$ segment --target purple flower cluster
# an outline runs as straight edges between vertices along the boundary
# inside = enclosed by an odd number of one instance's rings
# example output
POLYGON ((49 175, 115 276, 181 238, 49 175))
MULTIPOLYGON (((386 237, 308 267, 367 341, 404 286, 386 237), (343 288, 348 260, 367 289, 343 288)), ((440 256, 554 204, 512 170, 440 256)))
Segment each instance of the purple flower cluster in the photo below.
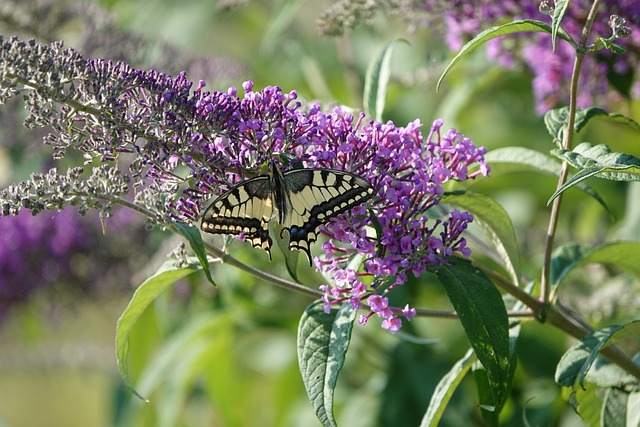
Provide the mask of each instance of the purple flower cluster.
POLYGON ((55 286, 61 291, 74 292, 81 290, 83 294, 93 294, 107 292, 111 294, 119 289, 129 289, 129 280, 137 259, 135 252, 141 248, 132 242, 132 233, 144 231, 127 211, 120 211, 112 218, 108 219, 106 224, 110 239, 104 238, 98 218, 82 217, 70 208, 54 213, 45 213, 35 216, 25 210, 14 216, 0 218, 0 321, 17 304, 27 301, 38 289, 55 286), (94 243, 102 238, 99 246, 94 243))
POLYGON ((326 117, 327 128, 323 133, 327 137, 320 146, 314 144, 308 161, 323 167, 343 168, 347 165, 361 165, 354 170, 374 185, 377 195, 368 206, 370 213, 367 217, 365 206, 355 208, 351 217, 337 219, 328 224, 324 233, 331 238, 322 245, 326 256, 315 260, 317 267, 334 276, 335 286, 324 286, 326 310, 333 303, 348 301, 356 308, 365 300, 373 312, 360 318, 362 324, 374 313, 383 318, 383 328, 396 332, 401 325, 399 313, 410 319, 416 312, 407 306, 403 309, 390 309, 386 294, 406 282, 410 274, 417 276, 428 267, 438 265, 456 252, 464 256, 471 255, 462 234, 472 220, 470 213, 455 210, 435 219, 435 208, 444 192, 444 185, 450 180, 462 181, 488 174, 489 170, 483 159, 486 149, 475 147, 472 142, 454 130, 441 133, 442 121, 438 120, 433 124, 427 139, 423 139, 418 120, 403 128, 390 122, 384 124, 373 122, 363 123, 364 115, 354 124, 354 116, 337 109, 326 117), (357 255, 364 257, 364 273, 358 273, 349 266, 352 258, 357 255), (472 164, 477 168, 472 172, 468 169, 472 164), (344 137, 335 139, 336 134, 344 137))
MULTIPOLYGON (((581 90, 577 106, 584 108, 596 102, 602 103, 619 99, 620 86, 614 86, 616 90, 612 91, 612 85, 604 76, 623 81, 629 73, 637 72, 640 62, 638 47, 640 43, 640 8, 635 0, 603 0, 600 11, 592 28, 591 44, 596 36, 607 38, 612 35, 612 29, 609 25, 609 15, 617 15, 625 19, 632 32, 628 37, 616 39, 615 43, 630 48, 626 54, 618 55, 602 50, 596 55, 586 55, 580 80, 581 90)), ((425 0, 421 7, 429 12, 441 13, 446 27, 446 41, 451 50, 459 50, 467 39, 492 26, 518 19, 534 19, 551 23, 550 16, 539 11, 538 2, 484 0, 472 3, 462 1, 442 2, 438 0, 425 0)), ((575 55, 574 49, 567 43, 559 39, 554 53, 551 49, 551 38, 549 34, 536 33, 521 37, 519 41, 521 48, 520 58, 533 75, 533 87, 538 112, 542 114, 548 110, 566 102, 568 98, 568 82, 571 76, 575 55)), ((585 0, 571 1, 561 25, 575 40, 579 40, 586 16, 592 2, 585 0)), ((493 39, 488 44, 488 55, 506 68, 513 68, 516 64, 512 39, 493 39)), ((625 95, 640 96, 640 83, 636 82, 625 95)))
MULTIPOLYGON (((337 108, 327 114, 316 104, 303 107, 295 92, 285 93, 276 86, 254 91, 252 82, 244 83, 242 96, 233 87, 225 92, 204 90, 204 81, 194 85, 183 72, 174 78, 158 72, 137 70, 125 64, 99 60, 84 60, 80 55, 57 44, 50 46, 22 42, 14 38, 1 44, 0 55, 6 68, 0 68, 0 79, 12 83, 28 81, 38 89, 27 94, 28 125, 56 129, 45 140, 57 157, 65 157, 69 151, 79 151, 87 158, 110 164, 115 160, 128 172, 104 173, 85 179, 79 173, 67 178, 52 170, 50 178, 16 186, 0 192, 0 212, 14 213, 26 206, 36 211, 45 207, 61 209, 67 204, 106 211, 134 189, 136 196, 133 203, 150 218, 150 224, 163 225, 171 219, 186 222, 198 222, 208 201, 242 180, 264 173, 264 166, 273 161, 284 170, 300 166, 343 170, 358 174, 371 183, 376 193, 372 200, 317 230, 329 237, 323 257, 315 260, 318 267, 333 277, 337 286, 325 288, 327 304, 349 300, 357 307, 365 298, 373 311, 384 318, 383 326, 395 332, 401 323, 386 300, 389 291, 405 282, 410 274, 417 275, 430 266, 441 264, 451 254, 469 255, 462 233, 472 219, 470 214, 437 208, 446 184, 454 179, 460 181, 489 173, 483 158, 485 151, 455 131, 442 132, 442 121, 435 121, 426 140, 417 120, 404 127, 370 121, 337 108), (356 256, 364 265, 362 273, 351 261, 356 256), (38 194, 47 194, 47 200, 40 200, 38 194), (59 111, 49 106, 60 103, 59 111), (59 94, 71 93, 72 99, 59 94)), ((20 93, 17 84, 3 95, 8 99, 20 93)), ((409 318, 414 311, 407 306, 403 313, 409 318)))
POLYGON ((69 277, 73 261, 72 253, 86 251, 91 243, 83 238, 85 234, 78 225, 77 216, 66 210, 57 214, 55 219, 48 215, 33 216, 25 210, 15 217, 0 217, 0 296, 0 318, 4 316, 7 310, 14 304, 25 299, 36 289, 69 277))
MULTIPOLYGON (((355 207, 350 214, 335 219, 320 231, 330 238, 323 245, 325 256, 314 259, 317 267, 334 277, 335 287, 324 286, 326 306, 348 300, 358 309, 365 298, 372 312, 361 319, 364 323, 373 312, 384 318, 383 327, 394 332, 402 325, 396 310, 389 307, 386 294, 394 288, 405 283, 410 273, 417 276, 428 267, 437 265, 456 252, 468 257, 470 251, 461 235, 473 218, 467 212, 454 211, 436 219, 428 219, 427 212, 439 205, 439 197, 444 194, 444 185, 451 180, 461 181, 489 173, 489 169, 482 159, 486 149, 475 147, 471 141, 455 131, 441 132, 442 121, 435 121, 425 142, 420 130, 421 124, 417 121, 410 123, 404 128, 388 123, 366 122, 363 113, 356 117, 340 108, 325 114, 317 104, 303 112, 294 92, 286 94, 276 87, 268 87, 259 92, 252 92, 252 83, 244 84, 244 98, 239 98, 233 88, 226 93, 202 93, 196 107, 204 122, 213 121, 225 131, 212 139, 196 134, 192 148, 200 153, 187 159, 192 165, 192 176, 198 180, 173 207, 181 213, 181 217, 195 220, 203 206, 204 193, 222 191, 244 177, 244 171, 255 171, 269 159, 298 163, 306 167, 325 168, 351 171, 368 180, 376 191, 376 197, 366 206, 355 207), (364 273, 359 273, 348 265, 355 255, 364 257, 364 273), (204 167, 202 160, 213 167, 204 167)), ((416 312, 406 306, 401 312, 409 319, 416 312)))

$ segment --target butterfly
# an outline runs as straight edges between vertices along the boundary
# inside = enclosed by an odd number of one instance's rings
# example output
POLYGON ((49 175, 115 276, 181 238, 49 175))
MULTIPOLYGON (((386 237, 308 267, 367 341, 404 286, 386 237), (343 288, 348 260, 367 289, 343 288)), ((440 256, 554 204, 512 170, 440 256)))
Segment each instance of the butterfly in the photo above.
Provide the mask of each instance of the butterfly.
POLYGON ((274 162, 270 162, 268 174, 259 176, 239 183, 214 200, 205 211, 201 223, 201 228, 204 232, 222 234, 238 235, 242 234, 253 246, 266 250, 271 260, 270 250, 272 243, 268 228, 270 220, 277 215, 278 222, 283 227, 279 237, 284 238, 284 231, 288 229, 290 237, 289 249, 303 250, 311 264, 310 244, 316 241, 318 227, 333 218, 369 200, 373 195, 374 189, 364 178, 344 171, 324 169, 298 169, 282 172, 274 162))

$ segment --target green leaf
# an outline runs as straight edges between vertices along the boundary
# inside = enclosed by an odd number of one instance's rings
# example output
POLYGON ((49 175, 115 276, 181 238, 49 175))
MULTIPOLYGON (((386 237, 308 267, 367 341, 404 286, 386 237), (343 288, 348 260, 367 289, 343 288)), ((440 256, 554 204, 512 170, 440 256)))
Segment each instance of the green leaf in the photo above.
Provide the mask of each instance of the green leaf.
POLYGON ((597 37, 594 42, 592 51, 595 52, 601 50, 607 49, 616 54, 622 54, 627 52, 627 48, 621 45, 614 43, 610 40, 602 37, 597 37))
MULTIPOLYGON (((289 247, 290 237, 287 232, 282 239, 275 239, 277 245, 284 257, 285 261, 285 265, 289 274, 294 281, 301 283, 298 275, 298 261, 300 254, 300 250, 290 250, 289 247)), ((281 233, 282 229, 280 225, 273 223, 274 231, 277 235, 281 233)))
POLYGON ((246 409, 244 400, 239 400, 237 397, 246 393, 248 384, 246 383, 247 377, 241 373, 246 370, 240 367, 244 364, 239 359, 239 351, 238 347, 240 336, 246 335, 246 329, 242 327, 238 328, 233 314, 224 316, 227 320, 226 324, 219 328, 209 352, 209 364, 204 372, 203 385, 208 399, 219 414, 220 426, 239 426, 247 424, 246 409))
POLYGON ((380 123, 382 120, 382 115, 386 100, 387 91, 390 74, 390 63, 394 49, 399 42, 410 44, 406 39, 397 39, 388 43, 369 66, 365 78, 365 83, 363 100, 365 113, 380 123))
MULTIPOLYGON (((578 133, 585 127, 592 118, 603 117, 608 117, 609 115, 606 111, 600 108, 591 107, 584 109, 580 109, 576 112, 575 123, 575 132, 578 133)), ((568 116, 568 107, 563 107, 566 109, 566 113, 568 116)))
MULTIPOLYGON (((499 426, 499 417, 504 401, 500 403, 495 401, 487 371, 482 365, 476 364, 472 367, 479 399, 479 406, 483 420, 488 426, 499 426)), ((509 329, 509 349, 512 362, 510 366, 509 377, 509 384, 511 384, 515 372, 516 364, 516 347, 521 327, 517 325, 509 329)))
POLYGON ((201 266, 195 262, 185 267, 176 267, 173 261, 168 261, 161 266, 157 272, 138 287, 128 305, 118 320, 116 328, 116 357, 118 370, 123 381, 128 388, 137 396, 143 400, 145 400, 135 389, 130 380, 127 365, 127 358, 129 350, 129 335, 137 320, 150 303, 169 286, 181 279, 199 270, 201 266))
POLYGON ((640 124, 634 120, 628 117, 623 114, 615 113, 608 113, 604 118, 615 123, 619 123, 629 127, 634 130, 640 131, 640 124))
POLYGON ((497 252, 503 261, 506 269, 511 277, 513 283, 518 284, 521 276, 519 250, 514 229, 510 218, 501 205, 488 196, 479 193, 465 192, 464 193, 446 194, 441 200, 442 202, 454 205, 462 208, 472 213, 475 219, 487 233, 497 252))
POLYGON ((617 113, 609 113, 602 109, 594 107, 578 110, 576 117, 576 121, 575 126, 576 132, 580 132, 592 118, 601 118, 616 123, 624 125, 636 131, 640 131, 640 124, 632 119, 621 114, 617 113))
POLYGON ((561 164, 552 157, 537 151, 528 148, 520 147, 505 147, 489 151, 485 156, 485 161, 492 166, 491 174, 519 171, 532 171, 541 172, 553 176, 559 176, 561 164), (494 166, 498 166, 499 170, 495 170, 494 166))
POLYGON ((483 421, 488 427, 497 427, 499 424, 499 412, 494 403, 493 390, 490 383, 487 370, 481 364, 477 363, 473 367, 473 377, 474 377, 479 400, 479 407, 483 421))
POLYGON ((490 383, 494 393, 494 400, 497 406, 501 406, 507 397, 506 392, 509 386, 511 359, 509 345, 508 319, 504 303, 501 294, 490 280, 480 271, 475 268, 468 260, 460 258, 451 258, 449 263, 437 267, 435 273, 446 289, 449 299, 457 313, 467 336, 479 360, 487 370, 490 383))
POLYGON ((630 155, 622 153, 612 153, 610 149, 607 145, 602 144, 594 146, 588 143, 582 143, 573 150, 557 149, 552 150, 552 153, 561 159, 566 161, 575 168, 580 170, 573 176, 559 189, 552 195, 548 202, 550 203, 563 192, 569 188, 592 176, 597 176, 601 178, 618 181, 636 181, 640 180, 640 158, 630 155))
POLYGON ((567 122, 568 112, 568 107, 562 107, 560 108, 552 109, 547 111, 544 116, 544 122, 548 132, 553 139, 556 146, 561 147, 561 145, 563 138, 565 126, 567 122))
MULTIPOLYGON (((534 171, 557 177, 559 176, 561 168, 561 164, 551 157, 537 151, 521 147, 505 147, 488 152, 485 156, 485 161, 493 167, 491 173, 493 177, 501 173, 505 173, 521 171, 534 171)), ((600 203, 607 212, 611 213, 608 207, 602 198, 590 187, 583 183, 579 183, 577 187, 600 203)))
POLYGON ((640 180, 640 158, 623 153, 611 152, 610 148, 605 144, 593 145, 585 142, 580 144, 572 150, 568 150, 560 149, 552 150, 552 154, 563 160, 567 161, 573 167, 579 169, 585 169, 598 168, 607 173, 602 173, 598 176, 600 177, 612 180, 625 181, 633 181, 640 180), (617 172, 624 169, 627 172, 617 172))
MULTIPOLYGON (((462 47, 460 51, 447 66, 437 82, 437 89, 439 90, 441 84, 447 74, 448 74, 458 61, 484 43, 494 38, 514 33, 529 32, 545 32, 551 34, 552 30, 551 26, 543 22, 534 20, 518 20, 509 23, 487 29, 476 36, 462 47)), ((566 33, 561 28, 557 35, 571 43, 573 39, 566 33)))
MULTIPOLYGON (((592 107, 584 109, 579 109, 576 114, 574 129, 578 134, 588 123, 592 118, 600 118, 630 127, 632 129, 640 131, 640 125, 630 118, 618 113, 609 113, 600 108, 592 107)), ((545 114, 544 119, 547 129, 552 137, 559 141, 562 140, 564 126, 567 121, 569 110, 567 106, 550 110, 545 114)))
POLYGON ((593 384, 587 383, 584 388, 578 388, 573 391, 573 404, 574 408, 581 418, 585 425, 592 427, 600 427, 600 414, 602 406, 602 399, 600 395, 600 389, 593 384))
POLYGON ((273 8, 273 13, 270 19, 266 20, 267 26, 261 38, 260 51, 265 55, 272 55, 275 49, 279 46, 278 41, 281 40, 286 31, 295 17, 299 9, 303 4, 304 0, 283 0, 278 2, 278 7, 273 8))
POLYGON ((564 278, 574 269, 579 266, 589 263, 599 263, 611 265, 626 271, 640 278, 640 242, 624 242, 611 242, 596 246, 587 246, 574 243, 566 244, 559 247, 553 252, 552 257, 550 276, 551 282, 554 286, 559 285, 564 278))
POLYGON ((555 0, 552 21, 552 50, 555 51, 556 40, 558 33, 562 28, 560 25, 563 18, 567 9, 569 4, 569 0, 555 0))
POLYGON ((629 394, 627 408, 627 426, 636 426, 640 425, 640 392, 636 391, 629 394))
POLYGON ((607 390, 604 400, 601 417, 602 421, 601 423, 602 427, 615 427, 629 425, 626 423, 627 419, 627 405, 629 394, 626 392, 616 388, 611 388, 607 390))
POLYGON ((175 222, 171 222, 174 227, 182 236, 186 238, 199 261, 207 279, 212 285, 217 286, 212 278, 209 263, 200 232, 197 228, 186 224, 175 222))
MULTIPOLYGON (((592 383, 601 388, 617 387, 630 388, 637 387, 638 383, 638 379, 619 366, 605 358, 598 358, 591 368, 585 380, 589 383, 592 383)), ((634 360, 637 364, 638 360, 634 360)))
POLYGON ((333 397, 338 375, 342 368, 350 341, 353 324, 356 316, 356 311, 349 303, 345 303, 338 309, 332 309, 329 314, 324 312, 324 304, 322 300, 317 300, 308 306, 301 319, 298 330, 298 355, 300 371, 308 395, 318 418, 323 426, 337 426, 333 413, 333 397))
POLYGON ((435 389, 430 401, 429 406, 421 422, 420 427, 435 427, 439 424, 440 420, 454 393, 460 383, 475 361, 475 354, 471 348, 461 359, 457 361, 451 369, 440 381, 435 389))
POLYGON ((152 361, 148 363, 138 382, 138 388, 142 394, 148 395, 160 388, 160 384, 165 384, 161 394, 156 398, 159 414, 158 427, 171 427, 179 424, 178 419, 186 401, 201 375, 211 363, 211 348, 218 344, 216 335, 230 323, 228 316, 222 316, 214 312, 207 312, 177 331, 170 338, 156 354, 152 361))
POLYGON ((557 383, 563 386, 574 387, 576 380, 581 387, 584 387, 584 380, 601 349, 631 336, 640 336, 640 320, 636 320, 626 324, 620 325, 612 325, 595 331, 584 336, 578 343, 573 346, 564 354, 556 368, 555 379, 557 383))

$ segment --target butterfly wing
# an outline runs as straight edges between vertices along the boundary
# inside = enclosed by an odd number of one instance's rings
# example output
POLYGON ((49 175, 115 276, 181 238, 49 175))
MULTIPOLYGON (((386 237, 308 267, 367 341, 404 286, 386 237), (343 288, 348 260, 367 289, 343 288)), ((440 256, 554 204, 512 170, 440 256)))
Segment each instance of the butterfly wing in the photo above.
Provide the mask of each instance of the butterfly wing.
POLYGON ((365 202, 373 196, 374 190, 366 180, 358 176, 342 171, 319 169, 300 169, 286 172, 282 175, 287 191, 288 199, 282 209, 284 213, 282 223, 283 230, 289 230, 290 238, 289 248, 303 251, 307 256, 311 265, 310 244, 317 240, 317 228, 331 219, 365 202))
POLYGON ((268 252, 271 260, 270 248, 272 243, 268 229, 269 223, 274 211, 272 199, 272 182, 269 176, 261 176, 238 184, 216 199, 211 204, 204 212, 200 228, 207 233, 237 235, 244 234, 245 238, 255 247, 261 248, 268 252))

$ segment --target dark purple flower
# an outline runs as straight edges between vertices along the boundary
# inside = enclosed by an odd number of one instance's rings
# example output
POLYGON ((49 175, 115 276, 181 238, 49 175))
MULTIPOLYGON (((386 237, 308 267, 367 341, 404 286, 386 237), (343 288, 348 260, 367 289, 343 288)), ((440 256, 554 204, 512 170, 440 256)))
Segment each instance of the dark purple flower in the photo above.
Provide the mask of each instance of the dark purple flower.
MULTIPOLYGON (((583 69, 580 79, 581 90, 577 105, 583 108, 594 104, 619 99, 604 76, 623 76, 630 72, 637 72, 640 62, 637 48, 640 44, 640 9, 636 0, 603 0, 593 26, 589 43, 593 43, 596 36, 608 38, 613 35, 615 43, 630 48, 625 54, 614 54, 608 51, 601 51, 594 55, 587 55, 583 64, 583 69), (624 25, 620 25, 621 19, 625 19, 624 25)), ((551 50, 551 36, 543 33, 519 35, 520 52, 514 51, 512 43, 501 38, 489 41, 487 45, 487 55, 504 67, 510 69, 516 67, 518 57, 524 62, 533 75, 533 88, 538 111, 542 114, 551 108, 567 103, 569 82, 573 69, 575 49, 559 38, 555 52, 551 50)), ((551 23, 551 17, 539 10, 539 2, 484 0, 472 3, 460 1, 425 0, 420 7, 432 16, 427 22, 431 27, 438 22, 438 17, 442 17, 446 43, 453 50, 459 50, 467 40, 490 27, 518 19, 533 19, 551 23)), ((593 2, 585 0, 571 1, 561 24, 574 39, 579 40, 586 15, 593 2)), ((640 96, 640 84, 637 80, 629 93, 635 97, 640 96)))
POLYGON ((0 217, 0 321, 13 306, 26 301, 39 289, 54 286, 61 290, 74 291, 82 290, 85 295, 129 289, 129 280, 137 259, 134 252, 141 249, 142 239, 130 239, 136 231, 143 232, 141 225, 129 211, 119 210, 116 215, 106 220, 106 229, 109 233, 109 238, 103 236, 101 224, 97 217, 82 217, 70 208, 56 213, 48 212, 35 216, 25 210, 14 216, 0 217), (95 244, 100 240, 100 245, 95 244))

